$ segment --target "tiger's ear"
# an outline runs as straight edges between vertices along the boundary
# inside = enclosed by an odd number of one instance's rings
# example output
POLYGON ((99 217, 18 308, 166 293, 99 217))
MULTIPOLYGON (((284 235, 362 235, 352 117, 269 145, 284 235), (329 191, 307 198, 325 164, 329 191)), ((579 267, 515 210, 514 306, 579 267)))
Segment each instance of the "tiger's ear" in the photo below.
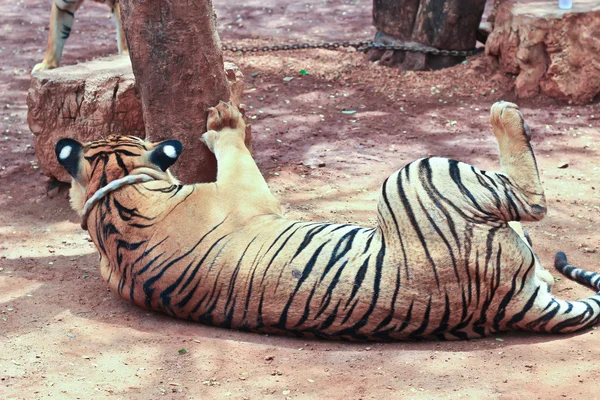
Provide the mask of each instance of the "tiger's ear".
POLYGON ((58 141, 55 147, 55 153, 58 161, 73 178, 77 178, 79 172, 83 147, 81 143, 76 140, 68 138, 63 138, 58 141))
POLYGON ((177 140, 168 140, 160 143, 153 149, 150 155, 149 160, 163 171, 165 171, 175 163, 183 151, 183 147, 182 143, 177 140))

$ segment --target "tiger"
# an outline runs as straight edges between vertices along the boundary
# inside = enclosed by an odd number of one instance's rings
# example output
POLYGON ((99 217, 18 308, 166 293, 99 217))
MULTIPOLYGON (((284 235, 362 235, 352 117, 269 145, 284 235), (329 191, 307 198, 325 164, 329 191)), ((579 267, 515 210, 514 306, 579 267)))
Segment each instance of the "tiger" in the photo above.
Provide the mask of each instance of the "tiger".
MULTIPOLYGON (((200 138, 218 159, 216 182, 182 185, 169 171, 184 149, 177 139, 153 143, 130 136, 114 136, 84 144, 66 137, 57 142, 55 150, 58 161, 72 175, 71 202, 100 254, 100 273, 114 294, 146 309, 218 327, 263 333, 343 340, 454 340, 479 338, 501 331, 568 333, 591 327, 600 321, 600 294, 571 302, 552 295, 553 277, 540 263, 519 222, 540 221, 547 212, 546 201, 530 140, 532 133, 517 105, 502 101, 491 106, 490 119, 499 150, 502 172, 488 172, 452 159, 432 157, 412 161, 384 180, 378 200, 376 227, 363 227, 347 223, 312 222, 287 219, 244 143, 245 122, 238 108, 222 101, 208 112, 207 130, 200 138)), ((571 266, 561 251, 555 256, 555 267, 566 276, 599 292, 600 275, 571 266)))
MULTIPOLYGON (((70 35, 76 11, 79 9, 84 0, 53 0, 50 16, 49 35, 46 49, 44 59, 33 67, 32 73, 46 70, 56 68, 60 65, 63 49, 66 41, 70 35)), ((111 8, 113 17, 116 24, 116 31, 118 50, 119 54, 128 54, 128 48, 124 32, 121 18, 119 0, 93 0, 106 4, 111 8)))

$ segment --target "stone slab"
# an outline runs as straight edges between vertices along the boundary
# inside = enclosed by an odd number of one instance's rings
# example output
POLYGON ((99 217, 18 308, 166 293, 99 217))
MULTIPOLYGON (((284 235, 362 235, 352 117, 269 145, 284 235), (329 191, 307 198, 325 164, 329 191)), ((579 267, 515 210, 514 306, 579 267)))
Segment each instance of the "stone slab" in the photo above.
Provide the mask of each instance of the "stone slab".
POLYGON ((572 10, 559 10, 557 1, 506 1, 499 4, 495 17, 494 28, 486 43, 486 54, 497 58, 502 71, 517 75, 515 87, 517 96, 521 98, 531 98, 541 93, 554 98, 574 104, 584 104, 593 101, 600 91, 600 1, 575 1, 572 10))

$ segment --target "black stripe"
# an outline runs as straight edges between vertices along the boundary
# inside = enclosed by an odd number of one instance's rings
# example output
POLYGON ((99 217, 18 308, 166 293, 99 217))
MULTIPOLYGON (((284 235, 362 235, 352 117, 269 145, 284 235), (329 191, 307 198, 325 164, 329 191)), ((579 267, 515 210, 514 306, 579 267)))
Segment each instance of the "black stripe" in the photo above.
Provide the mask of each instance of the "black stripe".
POLYGON ((331 326, 334 322, 336 320, 337 314, 341 301, 341 299, 339 299, 335 307, 328 317, 327 318, 319 328, 321 330, 325 330, 331 326))
POLYGON ((350 302, 353 300, 361 286, 366 274, 370 258, 369 255, 358 270, 354 280, 354 285, 353 283, 352 291, 350 296, 346 302, 344 308, 347 308, 350 302))
POLYGON ((288 300, 283 310, 278 323, 274 326, 283 330, 287 330, 287 319, 289 310, 295 296, 298 292, 301 286, 310 274, 320 254, 323 249, 330 241, 326 241, 319 246, 306 264, 304 268, 301 276, 294 290, 290 295, 288 300))
MULTIPOLYGON (((250 300, 252 295, 252 291, 254 280, 255 273, 258 266, 256 262, 258 258, 262 251, 263 247, 266 243, 263 243, 260 248, 257 252, 255 257, 252 263, 251 270, 252 270, 249 276, 249 283, 247 279, 248 290, 247 290, 245 303, 243 316, 241 320, 246 320, 249 307, 250 300)), ((253 240, 257 238, 257 235, 253 240)))
POLYGON ((368 319, 374 310, 378 300, 381 280, 381 276, 386 249, 385 243, 381 242, 381 247, 377 255, 375 269, 375 275, 373 285, 373 293, 368 310, 362 316, 357 323, 350 327, 336 333, 338 335, 345 335, 358 336, 358 331, 368 323, 368 319))
POLYGON ((485 171, 479 171, 473 166, 471 166, 471 170, 473 174, 474 174, 478 181, 481 186, 489 191, 494 200, 495 205, 499 212, 502 208, 502 203, 500 197, 495 189, 497 185, 490 177, 485 174, 485 171), (491 181, 494 187, 490 186, 486 181, 491 181))
POLYGON ((459 190, 464 196, 468 198, 474 207, 484 215, 488 217, 494 216, 490 212, 482 208, 473 195, 463 183, 459 166, 459 162, 454 160, 448 160, 449 171, 449 175, 456 185, 459 190))
POLYGON ((74 12, 72 12, 68 10, 67 10, 60 8, 55 2, 55 5, 58 10, 59 11, 67 14, 71 16, 72 17, 74 17, 74 12))
POLYGON ((437 335, 445 333, 448 331, 449 325, 448 323, 450 318, 451 313, 450 302, 447 292, 445 294, 445 304, 444 313, 437 328, 431 332, 431 335, 437 335))
POLYGON ((421 325, 415 330, 408 335, 412 339, 417 339, 421 338, 423 334, 426 330, 429 324, 429 318, 431 310, 432 299, 430 295, 429 299, 424 315, 423 314, 421 325))
POLYGON ((68 39, 68 38, 70 35, 72 27, 70 26, 63 24, 61 30, 62 35, 61 39, 64 40, 68 39))
MULTIPOLYGON (((186 288, 193 282, 197 274, 208 257, 215 247, 224 239, 229 236, 229 234, 221 237, 212 244, 201 259, 196 265, 182 287, 178 291, 177 295, 181 295, 186 288)), ((182 308, 186 306, 190 300, 192 300, 196 292, 200 285, 201 280, 199 278, 192 288, 176 305, 176 307, 182 308)), ((193 260, 184 271, 173 285, 171 292, 178 286, 186 275, 193 262, 193 260)), ((219 250, 213 258, 213 264, 220 254, 225 248, 227 241, 219 250)))
MULTIPOLYGON (((339 268, 331 282, 328 287, 326 292, 321 301, 320 308, 318 312, 314 318, 316 320, 327 308, 331 302, 332 296, 333 291, 339 282, 339 279, 342 273, 348 262, 349 261, 345 261, 339 268)), ((313 286, 316 287, 317 283, 313 286)), ((339 306, 339 301, 338 304, 339 306)))
MULTIPOLYGON (((231 325, 231 317, 233 314, 235 307, 235 298, 233 298, 233 294, 238 292, 235 289, 235 283, 240 270, 240 266, 249 248, 252 244, 256 238, 256 235, 249 243, 243 252, 237 263, 235 268, 230 279, 227 295, 227 300, 225 306, 225 310, 227 310, 230 304, 233 302, 229 312, 226 317, 226 322, 231 325)), ((229 325, 223 327, 229 327, 229 325)))
MULTIPOLYGON (((395 226, 397 234, 397 238, 399 239, 405 269, 406 277, 407 281, 410 280, 410 273, 408 265, 408 260, 406 254, 405 246, 396 216, 388 198, 387 193, 387 186, 388 178, 384 182, 382 186, 382 196, 389 213, 391 216, 395 226)), ((385 236, 382 231, 381 240, 385 242, 385 236)), ((381 215, 381 220, 384 217, 378 212, 378 220, 381 215)), ((397 172, 399 178, 401 171, 397 172)))
MULTIPOLYGON (((297 249, 294 255, 287 263, 287 265, 290 265, 304 249, 306 249, 314 238, 318 234, 328 227, 336 225, 330 224, 320 224, 315 227, 310 229, 307 233, 305 233, 303 241, 297 249)), ((281 267, 279 273, 275 287, 275 293, 278 290, 283 274, 286 269, 285 267, 281 267)), ((338 225, 337 227, 333 229, 330 233, 342 227, 338 225)), ((295 234, 298 230, 294 231, 294 235, 295 234)), ((266 267, 269 268, 270 264, 266 267)))
MULTIPOLYGON (((261 281, 261 285, 263 284, 267 274, 273 262, 282 250, 284 248, 285 248, 288 242, 294 235, 298 230, 307 226, 305 225, 301 225, 292 232, 287 237, 271 258, 264 271, 261 281)), ((298 223, 294 223, 287 228, 277 237, 272 246, 270 246, 265 255, 269 252, 274 244, 290 229, 298 223)))
POLYGON ((433 176, 430 163, 430 159, 424 159, 419 165, 419 175, 422 186, 429 198, 440 211, 442 212, 446 219, 448 227, 455 242, 460 252, 460 242, 453 217, 439 200, 439 196, 437 196, 432 188, 433 186, 433 176))
POLYGON ((514 314, 512 318, 508 321, 506 325, 508 329, 512 329, 513 326, 523 320, 526 314, 532 307, 537 297, 540 287, 539 285, 533 293, 523 308, 519 313, 514 314))
POLYGON ((352 248, 353 242, 355 238, 357 233, 364 229, 360 228, 355 228, 341 237, 336 244, 329 260, 323 271, 319 280, 319 283, 322 282, 332 267, 348 253, 352 248), (339 248, 345 245, 341 252, 339 248))
POLYGON ((538 332, 546 332, 546 327, 551 320, 555 317, 560 309, 560 305, 555 299, 551 299, 550 303, 548 305, 544 311, 545 311, 554 304, 554 308, 537 319, 530 322, 526 325, 526 329, 530 330, 534 330, 535 326, 541 325, 535 330, 538 332))
POLYGON ((472 302, 472 292, 471 267, 470 260, 472 248, 472 240, 474 225, 469 224, 465 227, 464 240, 464 244, 465 248, 464 253, 464 268, 466 272, 467 277, 468 301, 468 305, 470 306, 472 302))
POLYGON ((534 270, 535 264, 535 257, 532 251, 530 250, 531 261, 529 266, 522 277, 521 281, 521 285, 519 290, 518 293, 521 293, 524 288, 525 284, 529 277, 530 273, 534 270))
POLYGON ((350 308, 343 320, 342 319, 341 325, 345 324, 351 317, 355 309, 355 308, 358 304, 360 299, 357 299, 350 308))
POLYGON ((500 331, 500 322, 504 319, 506 311, 506 307, 513 297, 516 291, 517 279, 523 266, 522 262, 517 271, 513 275, 511 287, 504 297, 502 299, 500 303, 493 322, 495 331, 500 331))
MULTIPOLYGON (((405 213, 408 217, 413 229, 417 235, 425 252, 427 259, 429 262, 433 271, 434 276, 438 289, 440 286, 440 281, 437 272, 436 266, 434 261, 430 253, 428 248, 426 239, 421 231, 414 215, 408 199, 403 188, 402 175, 400 172, 397 177, 397 183, 398 193, 405 210, 405 213)), ((410 164, 405 167, 407 182, 409 180, 408 175, 409 171, 408 166, 409 168, 410 164)))
POLYGON ((417 199, 420 206, 423 212, 430 224, 445 244, 452 263, 456 279, 459 284, 461 283, 460 275, 458 269, 457 262, 452 246, 446 238, 442 231, 431 216, 424 205, 421 200, 417 194, 417 199))
POLYGON ((161 278, 165 271, 167 271, 170 267, 194 252, 197 247, 209 234, 215 230, 224 223, 227 219, 227 217, 222 221, 201 237, 199 241, 189 250, 181 256, 176 258, 172 261, 167 264, 155 275, 151 277, 146 279, 143 286, 146 297, 146 307, 151 309, 151 299, 155 289, 151 286, 161 278))
MULTIPOLYGON (((178 279, 161 292, 160 297, 165 307, 170 308, 171 295, 184 279, 190 268, 194 265, 195 257, 188 265, 182 273, 180 273, 178 279)), ((206 259, 215 247, 224 239, 229 235, 224 235, 212 244, 199 263, 194 268, 192 272, 183 286, 179 288, 177 295, 180 295, 194 279, 198 271, 206 259)), ((198 280, 193 288, 181 301, 176 304, 177 307, 184 307, 193 296, 200 283, 198 280)), ((214 259, 218 258, 218 254, 224 249, 225 245, 223 245, 219 250, 219 252, 214 259)))
MULTIPOLYGON (((586 311, 582 314, 576 316, 563 321, 555 325, 551 330, 552 333, 559 333, 563 330, 569 328, 576 327, 582 324, 588 313, 593 314, 592 307, 588 304, 582 301, 586 306, 586 311)), ((576 329, 584 328, 581 326, 576 329)))

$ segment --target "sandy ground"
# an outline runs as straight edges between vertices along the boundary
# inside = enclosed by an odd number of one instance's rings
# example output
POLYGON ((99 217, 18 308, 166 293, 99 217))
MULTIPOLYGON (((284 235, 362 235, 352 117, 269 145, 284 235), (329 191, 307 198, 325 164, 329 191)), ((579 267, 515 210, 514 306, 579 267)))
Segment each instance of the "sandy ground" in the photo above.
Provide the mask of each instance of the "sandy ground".
MULTIPOLYGON (((230 331, 177 320, 138 309, 109 293, 97 270, 97 254, 68 204, 64 190, 48 195, 48 181, 36 166, 32 136, 26 124, 26 97, 31 67, 41 60, 46 39, 49 2, 1 0, 0 5, 0 267, 0 398, 119 399, 461 399, 598 399, 599 332, 592 330, 569 336, 505 334, 468 342, 354 343, 311 341, 230 331)), ((291 218, 374 224, 377 189, 385 177, 412 159, 433 154, 452 157, 490 170, 498 167, 496 147, 488 122, 488 108, 499 99, 511 100, 512 77, 501 75, 482 55, 446 71, 425 73, 403 72, 369 64, 361 54, 325 50, 246 56, 227 54, 225 58, 238 64, 247 77, 246 99, 253 122, 255 159, 291 218)), ((534 133, 533 141, 549 203, 549 215, 540 223, 527 225, 543 263, 551 268, 555 250, 566 251, 572 263, 598 272, 600 237, 596 230, 600 218, 598 104, 572 108, 543 98, 519 103, 534 133)), ((229 42, 250 38, 259 43, 285 39, 314 40, 369 38, 373 33, 370 0, 245 1, 215 1, 223 40, 229 42)), ((106 7, 88 2, 79 13, 62 62, 68 65, 117 52, 113 25, 106 7)), ((564 279, 556 281, 556 291, 568 299, 588 296, 591 292, 564 279)))

